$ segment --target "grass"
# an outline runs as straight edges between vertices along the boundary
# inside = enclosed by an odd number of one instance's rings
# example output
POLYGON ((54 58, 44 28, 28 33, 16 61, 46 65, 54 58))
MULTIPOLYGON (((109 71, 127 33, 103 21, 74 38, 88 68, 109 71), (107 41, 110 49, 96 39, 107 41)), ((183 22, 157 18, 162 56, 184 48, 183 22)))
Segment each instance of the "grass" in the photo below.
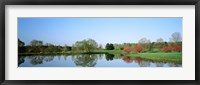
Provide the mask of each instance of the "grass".
POLYGON ((122 54, 122 50, 98 50, 94 51, 96 52, 99 53, 97 52, 103 53, 116 54, 122 54))
POLYGON ((140 57, 147 60, 161 61, 164 62, 166 61, 169 62, 182 63, 182 53, 175 53, 171 52, 173 53, 144 53, 132 54, 128 54, 125 56, 134 57, 140 57))

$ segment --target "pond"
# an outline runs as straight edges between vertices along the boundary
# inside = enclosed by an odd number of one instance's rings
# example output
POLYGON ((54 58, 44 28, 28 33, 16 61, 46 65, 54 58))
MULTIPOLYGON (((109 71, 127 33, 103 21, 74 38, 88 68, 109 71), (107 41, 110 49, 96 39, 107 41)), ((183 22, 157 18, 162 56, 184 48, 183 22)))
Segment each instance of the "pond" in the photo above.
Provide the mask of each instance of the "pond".
POLYGON ((19 56, 18 59, 18 66, 21 67, 182 67, 182 64, 180 64, 169 62, 161 62, 146 60, 139 57, 134 57, 132 58, 124 56, 120 54, 86 54, 83 54, 79 55, 35 55, 19 56))

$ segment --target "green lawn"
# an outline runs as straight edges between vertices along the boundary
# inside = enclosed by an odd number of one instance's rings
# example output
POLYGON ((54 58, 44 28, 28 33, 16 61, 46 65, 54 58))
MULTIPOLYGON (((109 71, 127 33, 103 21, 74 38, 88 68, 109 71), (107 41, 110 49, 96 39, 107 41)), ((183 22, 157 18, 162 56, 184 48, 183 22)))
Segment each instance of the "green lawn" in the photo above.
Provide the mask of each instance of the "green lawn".
MULTIPOLYGON (((136 53, 124 54, 126 56, 133 57, 131 58, 136 57, 140 57, 147 60, 158 61, 165 62, 169 62, 182 63, 182 53, 173 52, 167 53, 161 52, 157 52, 159 53, 136 53)), ((123 52, 122 50, 96 50, 95 52, 99 53, 98 52, 113 54, 123 54, 123 52)))
POLYGON ((182 53, 140 53, 136 54, 128 54, 125 56, 136 57, 140 57, 148 60, 161 61, 166 62, 164 61, 171 62, 182 63, 182 53))
POLYGON ((122 54, 122 50, 96 50, 95 52, 105 53, 114 54, 122 54))

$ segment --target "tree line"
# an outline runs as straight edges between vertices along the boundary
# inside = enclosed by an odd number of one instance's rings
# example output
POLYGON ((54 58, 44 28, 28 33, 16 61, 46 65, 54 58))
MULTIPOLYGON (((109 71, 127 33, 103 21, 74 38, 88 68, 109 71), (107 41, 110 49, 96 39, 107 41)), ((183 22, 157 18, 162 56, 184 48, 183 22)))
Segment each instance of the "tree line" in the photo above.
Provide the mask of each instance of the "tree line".
MULTIPOLYGON (((148 39, 146 38, 142 38, 137 42, 139 43, 127 43, 119 44, 107 43, 105 47, 106 50, 123 50, 123 52, 128 53, 132 52, 136 53, 145 52, 170 52, 174 51, 177 52, 181 52, 182 50, 182 38, 180 34, 181 33, 176 32, 172 34, 169 42, 163 42, 165 41, 161 38, 159 38, 155 41, 157 42, 152 42, 148 39)), ((64 46, 54 45, 50 43, 45 43, 44 45, 43 41, 39 40, 32 40, 30 43, 30 45, 26 45, 25 47, 25 43, 19 39, 18 40, 18 52, 21 53, 69 53, 67 52, 74 53, 88 53, 93 52, 96 50, 104 49, 102 45, 97 43, 95 40, 91 39, 83 39, 85 40, 75 42, 72 46, 68 46, 66 45, 64 46)))

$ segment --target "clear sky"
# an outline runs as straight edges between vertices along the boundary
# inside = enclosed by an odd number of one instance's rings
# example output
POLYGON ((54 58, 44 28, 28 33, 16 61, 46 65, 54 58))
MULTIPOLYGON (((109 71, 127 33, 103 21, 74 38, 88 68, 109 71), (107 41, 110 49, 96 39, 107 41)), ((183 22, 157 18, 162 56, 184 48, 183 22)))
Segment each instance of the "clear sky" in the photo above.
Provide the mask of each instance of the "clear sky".
POLYGON ((18 38, 23 41, 27 45, 29 45, 31 40, 41 40, 45 43, 51 43, 55 45, 65 45, 65 44, 70 46, 76 42, 77 41, 81 41, 81 40, 90 38, 95 40, 98 44, 102 44, 104 47, 106 43, 137 43, 140 39, 144 37, 148 39, 152 42, 156 41, 159 38, 163 38, 164 41, 168 41, 171 36, 171 34, 175 32, 179 32, 182 37, 182 18, 18 18, 18 38))

